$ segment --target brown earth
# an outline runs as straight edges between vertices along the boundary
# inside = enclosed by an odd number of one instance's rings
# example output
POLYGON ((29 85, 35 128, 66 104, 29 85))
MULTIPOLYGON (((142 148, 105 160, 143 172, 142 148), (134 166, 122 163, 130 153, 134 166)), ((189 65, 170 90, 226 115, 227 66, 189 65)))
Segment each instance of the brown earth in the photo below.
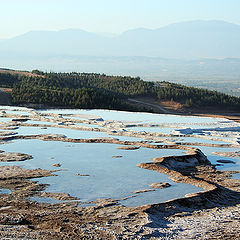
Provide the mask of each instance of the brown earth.
POLYGON ((152 99, 154 98, 137 97, 137 98, 132 99, 133 101, 129 101, 129 103, 137 107, 144 107, 149 110, 151 108, 156 113, 161 113, 181 115, 201 116, 219 118, 226 118, 233 121, 240 122, 240 109, 238 110, 233 110, 225 109, 220 107, 218 108, 214 107, 192 108, 188 108, 184 107, 184 105, 178 102, 172 101, 159 101, 152 99))
MULTIPOLYGON (((34 202, 29 200, 30 196, 55 197, 59 199, 72 198, 68 195, 61 195, 42 192, 46 186, 27 179, 52 175, 52 171, 47 171, 39 169, 29 170, 13 166, 0 166, 0 188, 6 188, 11 190, 11 194, 0 194, 0 238, 22 239, 231 239, 235 240, 239 238, 240 220, 239 212, 240 200, 240 185, 239 181, 231 178, 235 171, 219 171, 215 169, 200 150, 191 147, 176 145, 153 145, 145 143, 100 139, 90 140, 89 143, 98 142, 104 142, 127 145, 156 148, 179 148, 187 151, 186 155, 155 158, 152 162, 139 164, 140 167, 161 172, 168 175, 176 182, 188 183, 203 188, 202 192, 188 195, 184 198, 176 199, 161 203, 136 207, 127 207, 120 205, 116 199, 99 199, 94 202, 95 206, 84 207, 78 206, 78 201, 51 204, 34 202), (184 233, 180 229, 185 229, 184 233)), ((71 142, 75 140, 55 136, 37 136, 23 136, 19 139, 37 138, 47 141, 62 141, 71 142)))
POLYGON ((240 184, 238 180, 231 178, 235 171, 219 171, 195 148, 182 145, 159 145, 149 144, 145 142, 123 141, 112 139, 69 139, 59 135, 47 135, 17 136, 1 136, 1 140, 6 142, 16 139, 40 139, 46 141, 56 141, 86 143, 111 143, 128 146, 135 146, 159 149, 180 149, 188 151, 186 155, 155 158, 153 162, 140 164, 139 167, 161 172, 170 176, 172 180, 176 182, 192 184, 205 189, 202 192, 188 195, 184 198, 176 199, 162 203, 131 208, 120 205, 117 199, 100 199, 89 204, 95 204, 94 206, 84 207, 78 206, 78 200, 55 204, 40 203, 28 200, 30 196, 49 197, 54 197, 58 199, 71 199, 70 195, 45 193, 46 186, 30 180, 32 178, 48 176, 52 175, 52 171, 47 171, 39 169, 27 170, 17 167, 0 166, 0 189, 11 189, 11 194, 0 194, 0 239, 7 239, 133 239, 239 239, 240 219, 239 213, 240 201, 240 184))
POLYGON ((30 77, 42 76, 40 75, 38 75, 34 73, 27 71, 12 70, 10 69, 1 69, 0 67, 0 73, 4 73, 16 75, 22 75, 30 77))

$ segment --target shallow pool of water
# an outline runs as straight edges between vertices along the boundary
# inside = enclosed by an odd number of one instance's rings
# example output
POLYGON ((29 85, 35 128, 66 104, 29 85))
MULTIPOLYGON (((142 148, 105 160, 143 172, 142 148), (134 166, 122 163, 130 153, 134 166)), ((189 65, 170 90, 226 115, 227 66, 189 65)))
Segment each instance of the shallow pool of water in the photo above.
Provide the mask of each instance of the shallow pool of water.
POLYGON ((179 142, 197 143, 212 144, 231 144, 228 142, 221 141, 215 140, 213 140, 205 138, 195 137, 180 137, 179 140, 179 142))
POLYGON ((37 124, 52 125, 56 125, 59 123, 55 122, 43 121, 33 120, 29 120, 25 123, 30 124, 37 124))
MULTIPOLYGON (((168 179, 168 176, 154 171, 138 168, 136 165, 142 162, 151 162, 151 158, 173 155, 182 155, 182 150, 172 149, 153 149, 141 148, 138 150, 130 151, 117 149, 118 145, 114 144, 94 143, 71 143, 48 141, 42 141, 37 140, 15 140, 6 144, 0 145, 0 149, 9 152, 18 152, 31 154, 33 159, 22 162, 0 163, 0 165, 19 165, 26 168, 59 169, 51 165, 55 163, 60 163, 62 171, 58 172, 56 176, 35 179, 41 183, 50 184, 45 191, 54 192, 66 192, 73 196, 79 197, 82 202, 94 201, 98 198, 113 198, 118 199, 134 195, 132 191, 144 189, 148 189, 151 183, 164 182, 169 182, 173 186, 165 189, 159 189, 153 192, 141 193, 132 198, 120 202, 127 206, 135 206, 144 204, 157 203, 176 198, 183 197, 188 193, 199 192, 201 189, 188 184, 176 183, 168 179), (77 176, 77 174, 89 174, 89 176, 77 176), (123 156, 120 158, 115 158, 112 156, 123 156)), ((135 113, 104 110, 59 110, 39 111, 37 112, 63 114, 86 114, 82 118, 97 117, 109 120, 128 122, 134 122, 164 124, 168 125, 171 124, 182 127, 201 128, 208 128, 222 126, 233 126, 233 122, 228 120, 201 117, 143 113, 135 113), (210 127, 202 127, 207 125, 210 127)), ((58 127, 48 127, 44 129, 40 127, 28 127, 22 126, 16 131, 20 135, 51 134, 63 134, 70 138, 102 138, 107 137, 118 138, 119 140, 140 141, 144 139, 139 138, 111 135, 104 132, 85 131, 58 127)), ((198 146, 214 165, 220 159, 229 159, 234 160, 237 164, 225 164, 217 168, 221 170, 236 170, 240 169, 240 159, 216 156, 211 152, 220 152, 239 151, 240 148, 221 148, 198 146)), ((150 132, 169 133, 178 128, 164 127, 132 127, 125 129, 150 132)), ((195 138, 193 133, 192 137, 178 138, 165 138, 170 141, 172 140, 176 141, 225 144, 224 142, 201 138, 195 138)), ((26 123, 57 125, 58 123, 30 120, 26 123)), ((99 127, 97 125, 80 123, 75 125, 91 127, 99 127)), ((51 202, 56 201, 49 198, 42 198, 42 201, 51 202)), ((7 122, 12 118, 0 118, 0 121, 7 122)), ((78 119, 82 117, 78 117, 62 116, 65 118, 70 118, 78 119)), ((227 141, 232 139, 228 136, 227 141)))
MULTIPOLYGON (((146 202, 150 203, 168 200, 176 197, 183 196, 188 193, 202 190, 191 185, 186 188, 186 184, 177 184, 168 179, 168 176, 157 172, 139 168, 135 165, 142 162, 150 162, 152 158, 169 155, 178 155, 183 152, 180 150, 171 150, 167 149, 161 150, 140 148, 139 150, 130 151, 117 149, 119 145, 111 144, 76 144, 57 142, 46 142, 39 140, 17 140, 9 144, 2 145, 1 150, 12 152, 19 152, 31 154, 34 158, 24 162, 18 162, 8 163, 10 165, 19 165, 24 167, 33 169, 39 167, 45 169, 58 169, 51 165, 55 163, 60 163, 63 171, 57 172, 58 176, 46 177, 37 180, 41 183, 51 184, 45 191, 56 192, 65 192, 78 197, 83 201, 91 201, 100 198, 114 198, 118 199, 122 197, 126 197, 132 195, 131 191, 148 188, 151 183, 160 182, 168 182, 173 185, 173 188, 166 189, 162 191, 162 189, 155 192, 145 193, 140 194, 135 198, 135 204, 140 205, 146 202), (91 176, 78 176, 75 174, 87 174, 91 176), (112 156, 119 156, 120 154, 123 158, 115 158, 112 156), (156 192, 160 193, 156 199, 156 192)), ((133 201, 128 200, 125 204, 130 206, 134 205, 133 201)), ((0 163, 0 165, 5 165, 6 163, 0 163)))
POLYGON ((76 126, 81 126, 95 128, 103 128, 101 127, 96 124, 91 124, 77 123, 72 123, 76 126))
POLYGON ((0 194, 10 194, 11 192, 11 190, 3 188, 1 189, 0 190, 0 194))
POLYGON ((208 158, 212 164, 220 164, 216 161, 219 160, 231 160, 237 163, 233 164, 231 163, 221 164, 224 166, 218 166, 217 168, 220 170, 240 170, 240 158, 224 157, 213 154, 213 152, 231 152, 240 151, 240 148, 221 148, 211 147, 199 146, 197 147, 203 151, 203 152, 208 158))
POLYGON ((12 120, 12 118, 2 117, 0 117, 0 122, 6 123, 10 122, 8 123, 13 123, 12 120))
POLYGON ((112 135, 108 135, 107 133, 103 132, 88 131, 71 129, 58 127, 48 127, 45 129, 44 129, 40 127, 28 127, 22 126, 18 128, 20 129, 15 130, 17 131, 19 135, 28 135, 47 134, 62 134, 69 138, 82 139, 96 138, 113 137, 112 135))
MULTIPOLYGON (((109 110, 84 110, 78 109, 80 110, 68 109, 60 109, 54 110, 50 109, 52 110, 46 110, 41 112, 50 113, 75 114, 89 114, 101 117, 105 120, 129 121, 136 122, 136 121, 140 122, 149 122, 161 124, 165 123, 169 124, 170 123, 192 123, 190 122, 199 123, 204 123, 204 125, 207 121, 208 123, 219 122, 224 120, 226 119, 220 119, 205 117, 187 116, 160 114, 145 113, 135 112, 115 111, 109 110)), ((230 119, 229 122, 231 122, 230 119)))
POLYGON ((128 127, 130 128, 126 128, 126 129, 134 131, 143 132, 161 133, 168 134, 172 134, 172 131, 175 129, 173 128, 157 127, 128 127))
POLYGON ((29 116, 33 114, 30 112, 18 111, 20 110, 16 111, 13 111, 3 110, 7 113, 5 114, 19 115, 29 116))

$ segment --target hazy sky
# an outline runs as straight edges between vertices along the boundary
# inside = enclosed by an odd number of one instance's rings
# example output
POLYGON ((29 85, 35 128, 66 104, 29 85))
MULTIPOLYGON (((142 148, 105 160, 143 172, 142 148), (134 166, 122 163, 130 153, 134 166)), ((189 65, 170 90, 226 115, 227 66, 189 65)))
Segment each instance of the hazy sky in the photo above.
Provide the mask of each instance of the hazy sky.
POLYGON ((141 27, 150 28, 154 29, 169 24, 182 21, 195 20, 222 20, 238 24, 240 24, 240 0, 0 0, 0 29, 0 38, 8 38, 33 30, 58 30, 72 28, 77 28, 92 32, 107 32, 120 33, 126 30, 141 27))

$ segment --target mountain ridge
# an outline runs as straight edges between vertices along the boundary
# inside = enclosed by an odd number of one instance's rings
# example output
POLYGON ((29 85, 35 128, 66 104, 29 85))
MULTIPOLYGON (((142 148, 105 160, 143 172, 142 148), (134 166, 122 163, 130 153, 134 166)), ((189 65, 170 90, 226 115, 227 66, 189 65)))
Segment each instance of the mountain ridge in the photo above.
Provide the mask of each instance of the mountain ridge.
POLYGON ((1 41, 0 52, 6 51, 13 52, 21 52, 35 54, 35 55, 42 54, 50 55, 53 54, 67 54, 97 56, 144 56, 155 57, 178 58, 217 58, 240 57, 240 49, 239 45, 240 37, 240 25, 230 23, 223 21, 218 21, 214 20, 208 21, 198 20, 171 24, 157 29, 139 28, 126 31, 119 35, 113 37, 90 32, 80 29, 66 29, 58 31, 31 31, 13 38, 1 41))

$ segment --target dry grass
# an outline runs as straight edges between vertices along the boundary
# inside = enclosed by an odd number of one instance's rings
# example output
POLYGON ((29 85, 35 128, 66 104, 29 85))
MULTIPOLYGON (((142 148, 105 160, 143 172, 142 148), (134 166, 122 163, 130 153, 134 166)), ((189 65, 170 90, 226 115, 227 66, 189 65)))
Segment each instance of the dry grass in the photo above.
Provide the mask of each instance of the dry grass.
POLYGON ((7 93, 11 93, 12 92, 12 88, 0 88, 0 91, 7 93))
POLYGON ((31 77, 35 77, 38 76, 43 77, 45 76, 35 74, 27 71, 10 70, 6 69, 0 69, 0 73, 4 73, 16 75, 22 75, 31 77))

